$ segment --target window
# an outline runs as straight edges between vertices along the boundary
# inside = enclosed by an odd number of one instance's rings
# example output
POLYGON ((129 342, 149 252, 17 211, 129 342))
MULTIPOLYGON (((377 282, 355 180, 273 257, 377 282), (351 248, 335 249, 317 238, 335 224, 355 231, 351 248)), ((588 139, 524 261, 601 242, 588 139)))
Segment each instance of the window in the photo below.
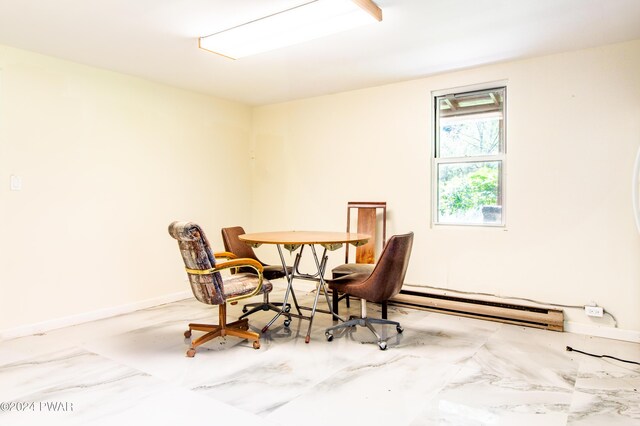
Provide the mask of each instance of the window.
POLYGON ((505 224, 504 197, 505 141, 505 117, 506 87, 497 87, 488 89, 448 93, 434 96, 435 134, 433 193, 433 220, 435 224, 503 226, 505 224))

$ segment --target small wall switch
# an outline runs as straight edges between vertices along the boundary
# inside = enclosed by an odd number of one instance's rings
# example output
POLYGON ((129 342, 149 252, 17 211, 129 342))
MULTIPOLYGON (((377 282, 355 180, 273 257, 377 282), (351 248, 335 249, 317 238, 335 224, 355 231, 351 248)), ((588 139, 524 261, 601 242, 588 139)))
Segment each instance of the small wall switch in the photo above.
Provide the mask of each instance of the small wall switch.
POLYGON ((604 311, 603 307, 595 306, 585 306, 585 313, 587 316, 598 317, 603 317, 604 311))
POLYGON ((18 191, 22 190, 22 180, 20 176, 15 175, 11 175, 10 178, 10 190, 13 191, 18 191))

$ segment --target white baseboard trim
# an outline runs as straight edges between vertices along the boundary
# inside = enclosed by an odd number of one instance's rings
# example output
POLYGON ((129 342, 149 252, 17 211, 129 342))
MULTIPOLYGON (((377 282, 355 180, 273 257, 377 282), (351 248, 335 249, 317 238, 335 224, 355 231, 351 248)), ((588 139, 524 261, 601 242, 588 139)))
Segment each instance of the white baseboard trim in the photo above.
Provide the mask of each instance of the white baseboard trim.
POLYGON ((620 329, 609 326, 601 326, 569 321, 565 321, 564 326, 566 332, 581 334, 618 340, 627 341, 635 343, 640 343, 640 331, 620 329))
POLYGON ((0 330, 0 341, 46 332, 59 328, 81 324, 86 322, 93 321, 140 310, 193 297, 192 292, 188 290, 139 301, 112 307, 97 310, 41 322, 0 330))

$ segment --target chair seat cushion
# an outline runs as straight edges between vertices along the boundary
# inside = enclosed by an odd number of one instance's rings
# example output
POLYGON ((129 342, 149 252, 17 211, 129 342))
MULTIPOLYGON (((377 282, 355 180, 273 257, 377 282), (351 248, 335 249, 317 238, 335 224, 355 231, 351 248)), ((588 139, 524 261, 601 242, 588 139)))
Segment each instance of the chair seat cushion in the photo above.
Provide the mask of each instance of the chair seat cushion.
POLYGON ((372 274, 367 273, 355 273, 347 275, 335 279, 327 280, 330 290, 336 290, 342 293, 346 293, 355 297, 378 303, 382 301, 375 297, 367 286, 363 284, 372 274))
POLYGON ((367 273, 354 273, 352 274, 346 275, 335 279, 327 280, 327 285, 328 283, 330 289, 336 289, 342 292, 345 287, 352 287, 360 284, 368 278, 371 275, 367 273))
POLYGON ((352 263, 348 263, 336 267, 332 269, 332 277, 335 279, 339 277, 356 273, 364 273, 371 274, 376 264, 364 264, 352 263))
MULTIPOLYGON (((282 267, 277 265, 265 265, 263 271, 263 275, 264 279, 269 280, 282 278, 286 275, 282 267)), ((239 272, 245 273, 256 274, 255 270, 251 268, 244 267, 239 269, 239 272)), ((286 267, 289 274, 292 272, 292 267, 286 267)))
MULTIPOLYGON (((224 290, 225 298, 235 297, 249 294, 253 292, 258 285, 259 281, 257 275, 248 273, 238 273, 224 278, 224 290)), ((270 292, 274 286, 267 280, 263 278, 262 286, 259 294, 270 292)))
POLYGON ((286 274, 290 274, 293 268, 288 266, 287 269, 287 273, 285 273, 282 266, 276 265, 269 265, 264 267, 263 274, 264 278, 269 280, 272 279, 277 279, 285 277, 286 274))

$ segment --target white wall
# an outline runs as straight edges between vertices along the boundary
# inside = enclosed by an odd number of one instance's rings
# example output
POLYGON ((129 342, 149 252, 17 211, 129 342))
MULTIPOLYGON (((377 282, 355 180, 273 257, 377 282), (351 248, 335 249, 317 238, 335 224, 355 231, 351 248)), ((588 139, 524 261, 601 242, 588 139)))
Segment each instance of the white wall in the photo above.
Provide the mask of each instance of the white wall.
POLYGON ((249 222, 247 194, 250 189, 250 175, 237 172, 249 166, 250 107, 172 88, 143 80, 6 47, 0 47, 0 330, 136 302, 182 291, 189 291, 176 243, 167 233, 167 224, 176 219, 195 220, 203 226, 214 246, 221 247, 220 226, 249 222), (10 174, 22 176, 23 190, 18 192, 9 191, 10 174))
MULTIPOLYGON (((640 143, 640 40, 605 47, 482 67, 408 82, 255 108, 253 112, 253 203, 252 230, 289 229, 343 230, 346 201, 388 201, 390 235, 412 230, 416 235, 407 283, 530 298, 562 304, 582 305, 594 300, 617 317, 621 329, 640 331, 640 237, 635 228, 630 201, 633 160, 640 143), (432 126, 430 116, 430 91, 508 79, 508 99, 506 195, 507 229, 430 226, 432 126), (274 202, 276 193, 286 201, 274 202)), ((608 328, 611 319, 594 320, 575 310, 567 310, 570 321, 608 328)), ((274 253, 261 247, 259 255, 276 262, 274 253)), ((331 255, 332 267, 342 259, 342 253, 331 255)))
MULTIPOLYGON (((188 289, 174 242, 165 231, 170 220, 187 218, 203 224, 214 246, 220 247, 219 227, 242 224, 251 231, 286 229, 342 230, 347 200, 388 201, 390 234, 414 230, 416 237, 408 283, 532 298, 558 303, 581 304, 594 300, 617 316, 620 328, 640 332, 640 237, 635 230, 630 203, 632 161, 640 143, 640 40, 612 46, 490 66, 380 87, 255 108, 184 91, 138 79, 6 47, 0 50, 0 330, 147 300, 188 289), (508 111, 507 230, 430 226, 430 91, 504 79, 508 79, 508 111), (8 191, 11 173, 23 177, 23 191, 8 191)), ((594 321, 573 310, 566 311, 573 322, 608 327, 611 320, 594 321)), ((257 250, 264 259, 277 262, 275 251, 266 246, 257 250)), ((331 253, 331 266, 340 262, 343 253, 331 253)))

